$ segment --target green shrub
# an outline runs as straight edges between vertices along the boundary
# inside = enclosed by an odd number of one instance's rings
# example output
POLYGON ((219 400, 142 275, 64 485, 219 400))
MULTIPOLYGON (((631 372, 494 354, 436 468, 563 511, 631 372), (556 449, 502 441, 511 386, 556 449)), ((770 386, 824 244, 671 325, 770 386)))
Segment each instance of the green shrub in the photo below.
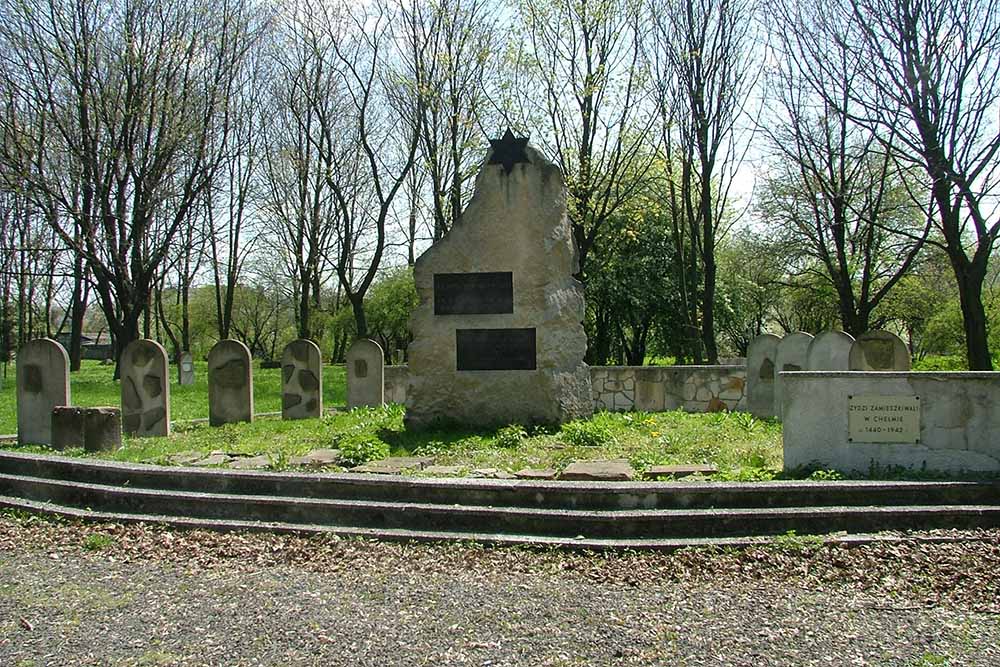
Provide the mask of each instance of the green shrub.
POLYGON ((339 440, 338 444, 343 462, 349 466, 361 465, 370 461, 386 458, 390 452, 389 445, 373 434, 363 433, 358 433, 345 436, 339 440))
POLYGON ((497 447, 506 448, 516 448, 528 435, 524 427, 519 424, 511 424, 497 430, 494 436, 494 441, 497 447))
POLYGON ((930 355, 914 362, 912 367, 914 371, 963 371, 968 370, 968 365, 964 356, 958 355, 930 355))
POLYGON ((569 444, 585 447, 599 447, 616 443, 616 439, 611 428, 605 424, 594 421, 574 421, 563 425, 561 432, 561 438, 569 444))

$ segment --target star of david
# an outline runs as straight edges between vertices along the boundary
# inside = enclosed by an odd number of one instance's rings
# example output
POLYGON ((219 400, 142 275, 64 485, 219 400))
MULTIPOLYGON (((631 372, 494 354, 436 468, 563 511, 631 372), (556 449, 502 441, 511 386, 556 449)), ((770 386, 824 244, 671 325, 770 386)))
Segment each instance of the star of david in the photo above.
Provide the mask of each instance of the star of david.
POLYGON ((487 164, 499 164, 503 166, 506 174, 510 174, 515 163, 531 163, 526 153, 528 138, 516 138, 508 127, 502 138, 498 140, 490 139, 492 154, 487 164))

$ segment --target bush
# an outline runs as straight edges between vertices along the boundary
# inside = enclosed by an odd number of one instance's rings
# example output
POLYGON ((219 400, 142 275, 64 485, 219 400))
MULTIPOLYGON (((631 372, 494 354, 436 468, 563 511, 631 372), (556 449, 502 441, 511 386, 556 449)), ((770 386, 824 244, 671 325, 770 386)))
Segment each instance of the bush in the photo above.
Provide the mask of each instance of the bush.
POLYGON ((499 429, 494 436, 494 441, 497 447, 506 448, 513 448, 518 446, 528 435, 524 427, 519 424, 512 424, 499 429))
POLYGON ((341 453, 341 458, 346 465, 351 466, 361 465, 370 461, 386 458, 390 452, 389 445, 381 440, 376 435, 362 433, 345 436, 337 443, 341 453))
POLYGON ((562 439, 569 444, 586 447, 597 447, 614 444, 616 440, 612 430, 609 426, 593 421, 574 421, 563 425, 561 432, 562 439))

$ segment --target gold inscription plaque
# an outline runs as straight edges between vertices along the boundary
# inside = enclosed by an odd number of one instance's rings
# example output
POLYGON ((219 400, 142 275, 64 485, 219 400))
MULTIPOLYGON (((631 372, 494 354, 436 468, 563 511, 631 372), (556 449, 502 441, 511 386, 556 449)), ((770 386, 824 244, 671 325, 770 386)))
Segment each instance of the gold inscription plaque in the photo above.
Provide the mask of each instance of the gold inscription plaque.
POLYGON ((916 396, 853 395, 848 397, 848 438, 850 442, 879 443, 918 443, 920 439, 920 399, 916 396))

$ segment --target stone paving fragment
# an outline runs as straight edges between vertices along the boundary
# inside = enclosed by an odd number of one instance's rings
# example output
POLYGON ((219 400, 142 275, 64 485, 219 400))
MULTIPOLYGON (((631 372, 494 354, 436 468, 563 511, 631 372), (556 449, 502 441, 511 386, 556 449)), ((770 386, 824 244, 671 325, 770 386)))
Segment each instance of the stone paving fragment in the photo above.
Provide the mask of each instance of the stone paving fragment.
POLYGON ((613 459, 611 460, 597 460, 579 461, 569 464, 560 476, 561 480, 584 481, 630 481, 635 479, 635 471, 626 459, 613 459))
POLYGON ((208 466, 216 466, 228 464, 234 460, 234 458, 224 453, 213 453, 191 464, 199 467, 208 466))
POLYGON ((390 457, 377 461, 373 461, 351 469, 350 472, 382 474, 401 474, 405 471, 410 470, 422 470, 426 467, 433 464, 434 460, 433 457, 427 457, 412 456, 408 457, 390 457))
POLYGON ((165 459, 172 464, 177 465, 190 465, 206 457, 203 452, 192 450, 188 450, 168 455, 165 459))
POLYGON ((268 468, 272 463, 271 457, 265 453, 257 456, 247 457, 240 457, 230 462, 228 467, 234 469, 253 469, 268 468))
POLYGON ((465 469, 461 466, 431 465, 421 471, 429 475, 444 476, 461 476, 465 469))
POLYGON ((289 465, 296 466, 301 466, 320 467, 339 464, 341 460, 341 451, 338 449, 331 449, 326 448, 313 450, 302 456, 289 457, 289 465))
POLYGON ((693 465, 656 465, 648 467, 645 473, 646 476, 653 479, 665 477, 676 478, 680 478, 698 474, 703 475, 710 475, 718 472, 718 468, 710 464, 695 464, 693 465))
POLYGON ((515 477, 520 479, 539 480, 554 480, 558 474, 555 469, 541 469, 525 468, 514 473, 515 477))

